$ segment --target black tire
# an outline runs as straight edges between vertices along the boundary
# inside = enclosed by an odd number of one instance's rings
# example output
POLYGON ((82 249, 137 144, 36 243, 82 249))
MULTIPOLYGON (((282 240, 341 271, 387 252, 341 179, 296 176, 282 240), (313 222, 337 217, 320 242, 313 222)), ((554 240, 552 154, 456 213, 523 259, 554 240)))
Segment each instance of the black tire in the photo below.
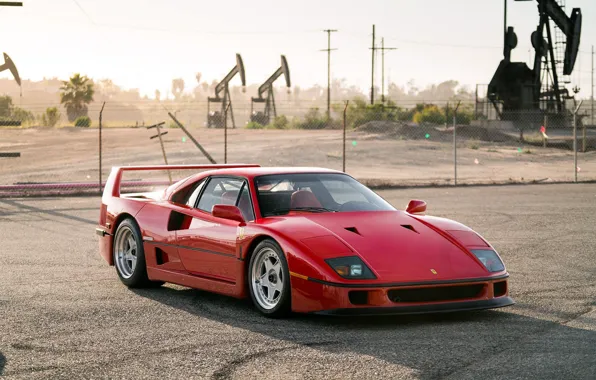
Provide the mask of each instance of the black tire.
POLYGON ((266 317, 275 318, 281 318, 287 316, 291 311, 291 289, 288 265, 286 258, 280 246, 273 239, 266 239, 259 243, 255 248, 251 256, 247 270, 247 281, 250 295, 252 302, 256 309, 266 317), (270 250, 274 251, 279 259, 281 266, 282 279, 283 287, 280 293, 278 302, 273 308, 266 308, 262 306, 257 299, 258 295, 255 295, 255 286, 253 286, 254 281, 252 275, 259 256, 259 252, 265 250, 270 250))
POLYGON ((142 237, 140 230, 135 220, 129 217, 123 220, 119 225, 114 235, 113 244, 113 255, 114 265, 119 278, 128 288, 135 288, 158 287, 164 284, 159 281, 152 281, 148 279, 142 237), (131 237, 134 241, 136 245, 134 250, 136 258, 136 263, 130 273, 125 273, 125 269, 121 269, 123 265, 121 260, 119 261, 118 255, 119 251, 117 246, 124 237, 131 237))

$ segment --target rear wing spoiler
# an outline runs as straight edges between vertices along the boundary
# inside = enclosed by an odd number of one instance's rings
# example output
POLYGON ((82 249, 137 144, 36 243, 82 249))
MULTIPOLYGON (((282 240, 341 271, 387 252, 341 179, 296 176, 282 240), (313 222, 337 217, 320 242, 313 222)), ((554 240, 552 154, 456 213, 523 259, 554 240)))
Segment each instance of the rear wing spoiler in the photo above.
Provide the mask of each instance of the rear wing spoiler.
POLYGON ((239 168, 261 167, 257 164, 208 164, 206 165, 164 165, 142 166, 135 166, 113 167, 104 188, 103 195, 106 196, 120 197, 120 191, 122 180, 123 171, 149 171, 172 170, 209 170, 216 169, 239 168))

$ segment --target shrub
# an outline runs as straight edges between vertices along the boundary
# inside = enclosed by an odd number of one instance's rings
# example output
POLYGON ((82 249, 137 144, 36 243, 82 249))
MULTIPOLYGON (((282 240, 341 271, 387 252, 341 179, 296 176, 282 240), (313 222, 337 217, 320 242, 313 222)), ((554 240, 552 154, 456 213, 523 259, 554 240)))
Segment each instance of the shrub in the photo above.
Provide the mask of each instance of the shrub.
POLYGON ((76 119, 74 124, 76 128, 77 127, 90 127, 91 125, 91 119, 87 116, 81 116, 76 119))
POLYGON ((315 107, 310 109, 305 115, 303 121, 295 121, 293 126, 294 128, 312 130, 317 130, 326 128, 330 124, 331 120, 327 120, 326 116, 321 115, 319 108, 315 107))
POLYGON ((41 117, 41 123, 45 126, 51 127, 55 127, 59 121, 61 116, 59 111, 57 107, 48 107, 45 112, 41 117))
POLYGON ((282 115, 275 117, 271 123, 267 126, 267 128, 274 129, 288 129, 290 124, 289 121, 285 115, 282 115))
POLYGON ((251 121, 247 123, 245 127, 247 129, 264 129, 265 127, 265 126, 257 122, 251 121))
POLYGON ((445 124, 446 120, 445 116, 441 109, 435 105, 427 105, 422 111, 418 111, 414 114, 413 121, 418 124, 426 123, 439 124, 445 124))
POLYGON ((15 106, 11 113, 11 117, 13 120, 17 120, 22 121, 20 122, 24 124, 26 123, 30 123, 34 121, 35 117, 32 112, 26 110, 15 106))
POLYGON ((13 106, 12 99, 10 96, 6 95, 4 96, 0 96, 0 117, 6 118, 10 118, 13 110, 13 106))
POLYGON ((471 122, 474 118, 474 110, 466 107, 464 108, 459 109, 456 115, 456 123, 460 125, 470 125, 471 122))
POLYGON ((472 139, 471 141, 470 139, 468 146, 470 149, 477 150, 479 149, 480 144, 478 140, 472 139))
MULTIPOLYGON (((461 125, 469 125, 474 118, 474 109, 468 106, 463 105, 458 108, 456 115, 456 124, 461 125)), ((446 121, 449 124, 453 123, 453 116, 454 108, 448 103, 443 109, 445 115, 446 121)))
MULTIPOLYGON (((362 98, 356 98, 349 102, 346 118, 346 123, 349 128, 355 128, 372 121, 397 121, 403 110, 390 101, 388 101, 387 105, 379 104, 370 105, 362 98)), ((334 110, 338 113, 343 114, 344 107, 341 103, 334 106, 334 110)))

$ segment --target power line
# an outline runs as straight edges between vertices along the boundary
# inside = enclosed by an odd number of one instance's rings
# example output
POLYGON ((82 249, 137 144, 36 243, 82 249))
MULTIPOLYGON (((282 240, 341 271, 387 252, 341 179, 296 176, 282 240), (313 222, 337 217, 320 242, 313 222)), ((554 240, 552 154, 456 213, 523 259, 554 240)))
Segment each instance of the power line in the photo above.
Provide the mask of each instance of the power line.
POLYGON ((331 51, 333 50, 337 50, 336 48, 332 49, 331 46, 331 34, 332 32, 336 32, 339 30, 331 29, 326 29, 322 31, 326 33, 327 33, 328 44, 327 49, 323 49, 320 51, 327 51, 328 59, 328 68, 327 72, 328 76, 327 91, 327 118, 329 121, 330 117, 330 65, 331 51))
POLYGON ((79 3, 77 0, 72 0, 77 6, 80 10, 88 19, 93 25, 96 25, 94 21, 90 16, 79 3))

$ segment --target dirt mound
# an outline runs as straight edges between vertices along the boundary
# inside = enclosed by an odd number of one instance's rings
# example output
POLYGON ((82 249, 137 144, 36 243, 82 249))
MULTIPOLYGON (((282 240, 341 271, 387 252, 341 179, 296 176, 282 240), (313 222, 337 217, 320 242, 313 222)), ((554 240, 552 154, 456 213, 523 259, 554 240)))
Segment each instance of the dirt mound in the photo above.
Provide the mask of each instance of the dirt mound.
POLYGON ((474 139, 482 141, 493 142, 511 142, 516 141, 519 139, 515 136, 496 129, 479 126, 462 125, 457 127, 457 134, 465 138, 474 139))
MULTIPOLYGON (((391 137, 399 139, 410 139, 414 140, 421 139, 426 139, 430 137, 435 141, 451 141, 453 134, 453 126, 446 128, 442 125, 420 125, 410 122, 372 121, 364 124, 356 128, 356 131, 374 134, 380 134, 384 138, 391 137)), ((457 135, 461 138, 492 142, 503 142, 516 141, 516 137, 495 129, 478 126, 462 125, 457 125, 457 135)))
POLYGON ((370 121, 356 128, 357 131, 375 134, 381 134, 385 137, 390 136, 403 139, 422 139, 427 138, 426 135, 431 133, 434 135, 438 130, 433 126, 421 126, 411 122, 376 121, 370 121))
POLYGON ((396 132, 402 129, 403 127, 409 124, 405 122, 381 121, 371 121, 356 127, 357 132, 358 131, 372 133, 387 133, 396 132))

